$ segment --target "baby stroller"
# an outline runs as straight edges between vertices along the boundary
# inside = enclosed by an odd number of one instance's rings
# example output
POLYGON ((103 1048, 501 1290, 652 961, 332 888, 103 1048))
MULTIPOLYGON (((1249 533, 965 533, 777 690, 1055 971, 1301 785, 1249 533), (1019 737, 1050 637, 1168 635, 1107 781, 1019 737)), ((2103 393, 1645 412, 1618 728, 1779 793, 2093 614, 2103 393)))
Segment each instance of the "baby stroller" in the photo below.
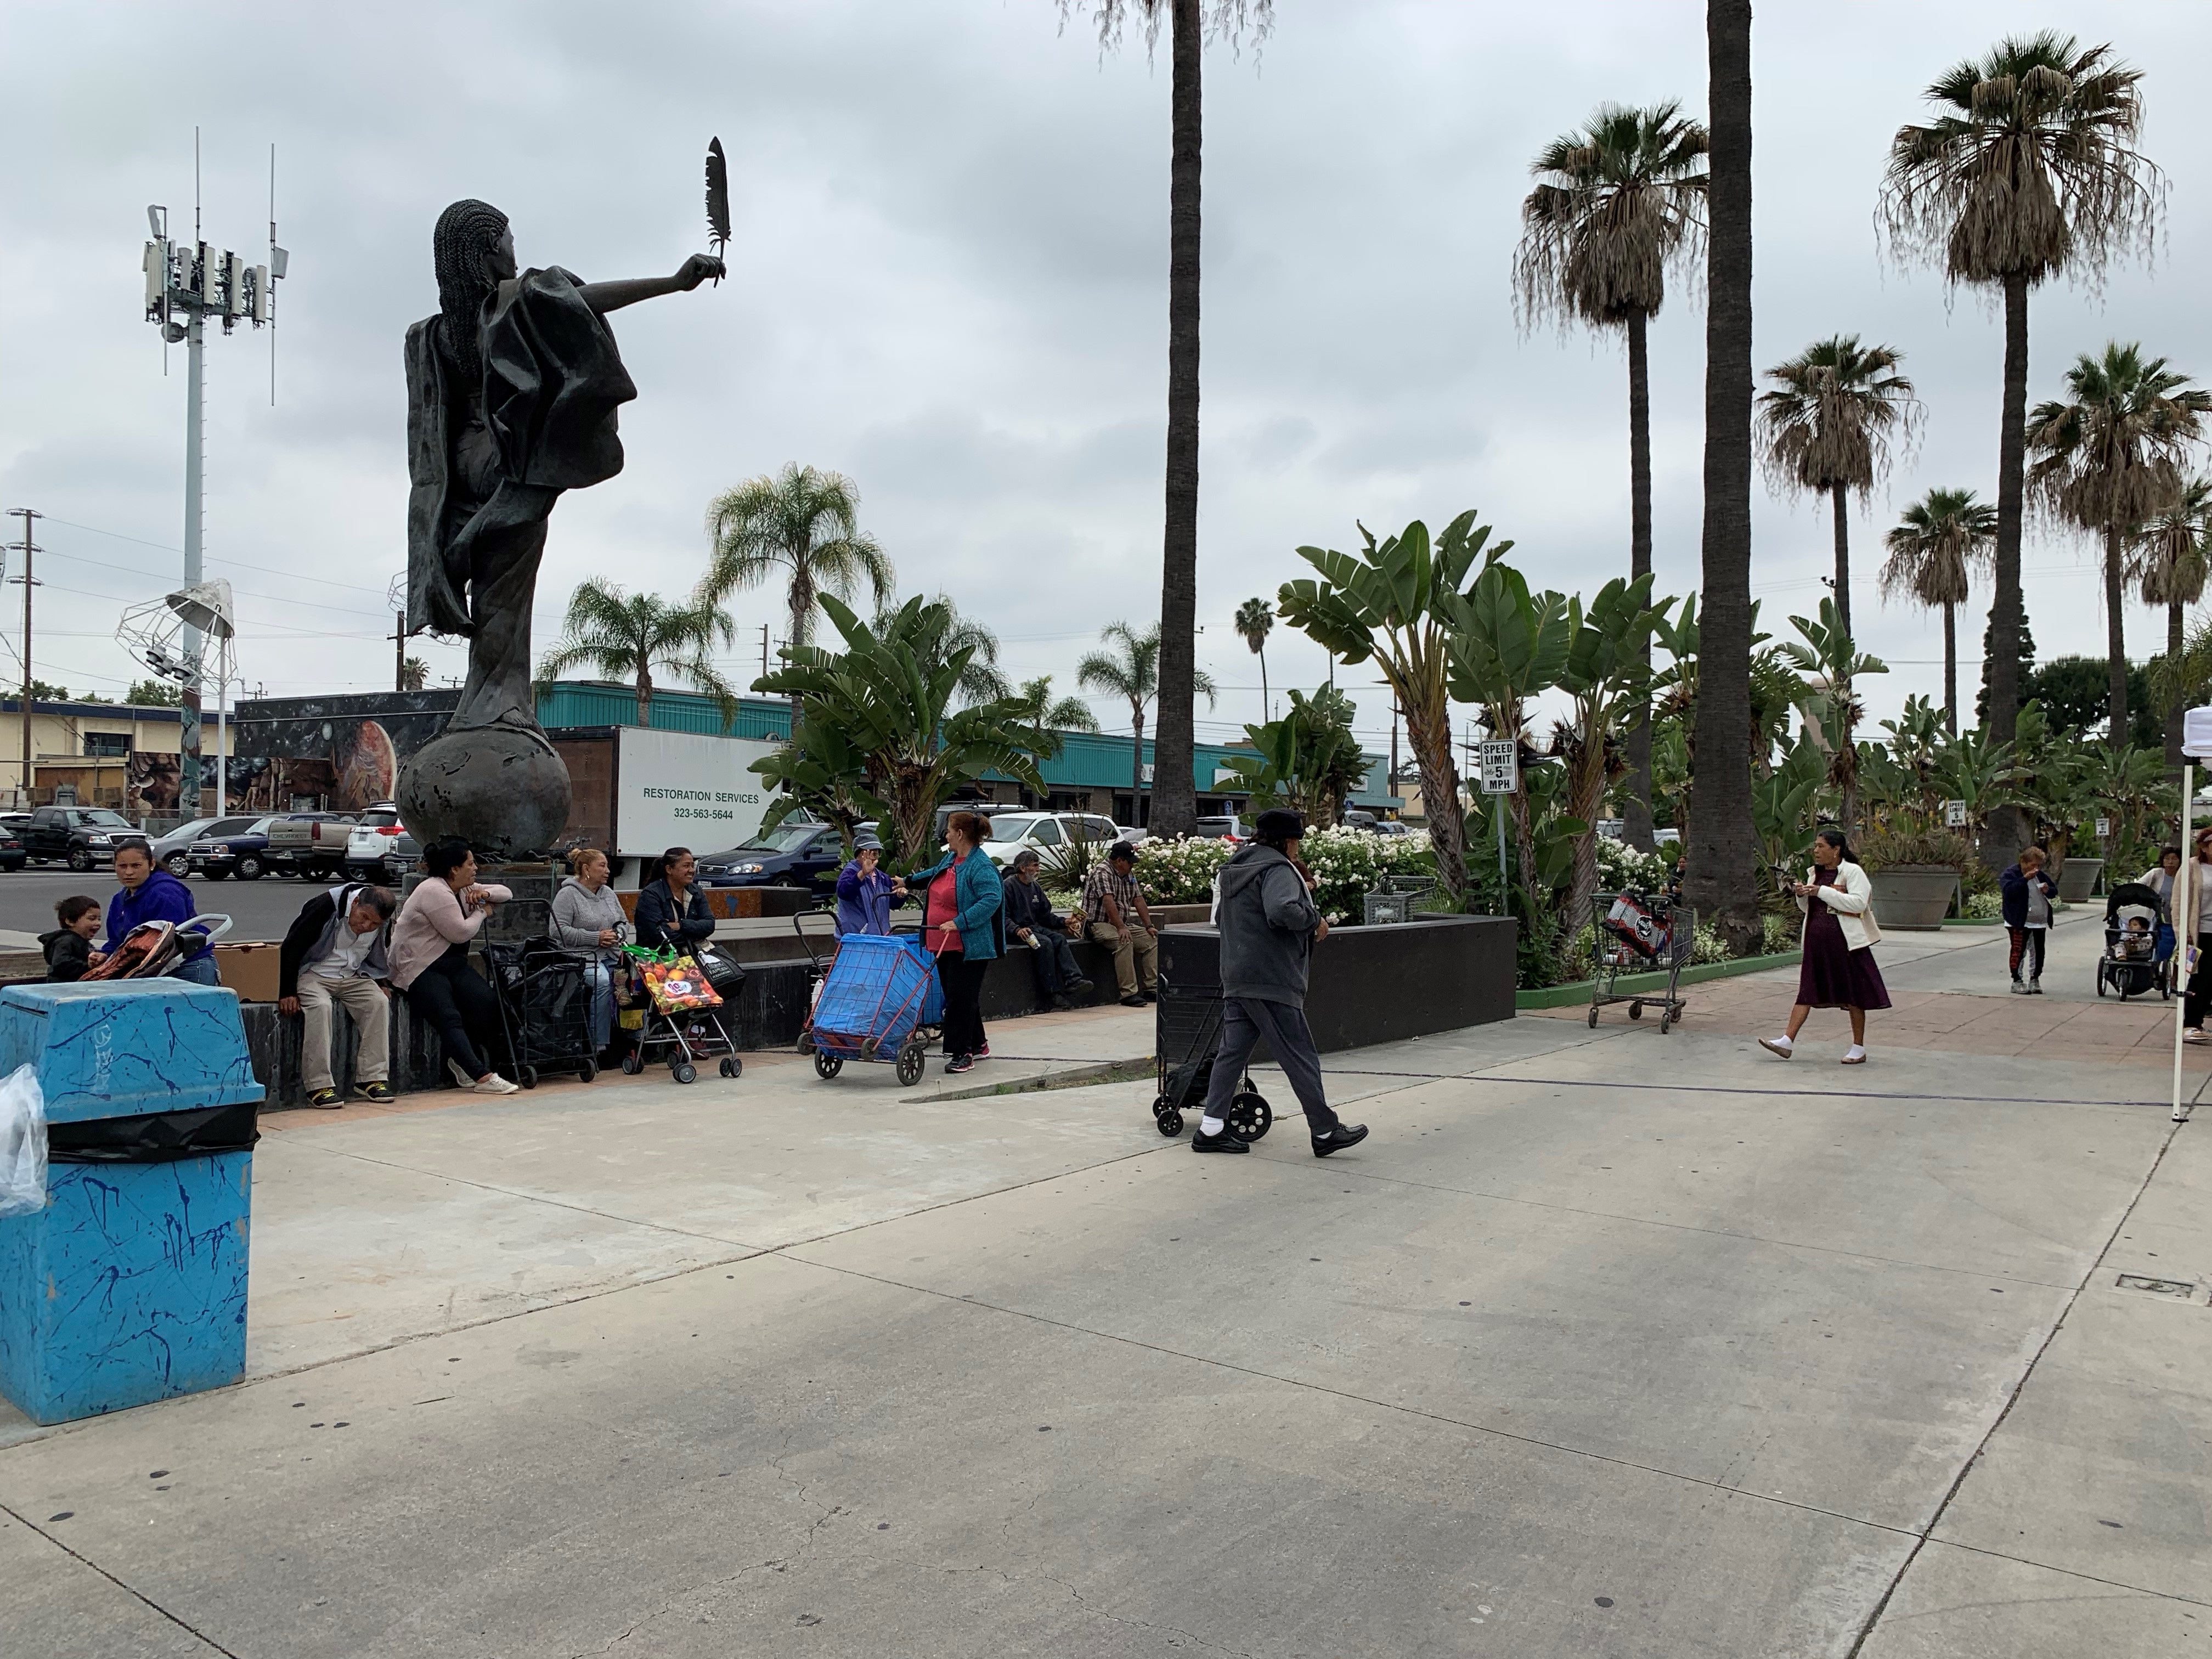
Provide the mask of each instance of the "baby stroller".
POLYGON ((196 915, 179 925, 163 921, 149 921, 133 928, 105 959, 82 976, 83 981, 165 977, 184 957, 230 930, 233 920, 227 915, 196 915))
MULTIPOLYGON (((1218 986, 1176 987, 1164 974, 1159 977, 1155 1040, 1159 1091, 1152 1106, 1158 1130, 1165 1138, 1179 1135, 1185 1125, 1185 1112, 1202 1108, 1212 1076, 1223 1016, 1222 995, 1218 986)), ((1263 1138, 1272 1126, 1273 1109, 1246 1075, 1223 1118, 1230 1132, 1248 1144, 1263 1138)))
POLYGON ((723 998, 696 957, 669 949, 658 951, 626 944, 621 949, 635 965, 646 1000, 645 1017, 634 1047, 622 1058, 625 1074, 640 1074, 656 1048, 667 1059, 674 1081, 687 1085, 696 1081, 698 1061, 718 1057, 720 1076, 733 1079, 742 1073, 742 1061, 722 1023, 723 998))
POLYGON ((799 927, 821 978, 811 1014, 797 1042, 799 1052, 812 1054, 817 1075, 826 1080, 836 1077, 848 1059, 895 1065, 898 1083, 911 1087, 921 1080, 929 1043, 939 1036, 944 1016, 944 998, 934 961, 922 951, 918 939, 857 933, 845 935, 824 971, 811 936, 799 927))
POLYGON ((2107 896, 2105 947, 2097 962, 2096 990, 2101 999, 2109 990, 2124 1000, 2156 989, 2163 1000, 2170 1000, 2172 990, 2166 960, 2160 959, 2156 936, 2163 904, 2156 890, 2145 884, 2125 883, 2114 887, 2107 896), (2130 928, 2133 921, 2142 921, 2140 929, 2130 928))

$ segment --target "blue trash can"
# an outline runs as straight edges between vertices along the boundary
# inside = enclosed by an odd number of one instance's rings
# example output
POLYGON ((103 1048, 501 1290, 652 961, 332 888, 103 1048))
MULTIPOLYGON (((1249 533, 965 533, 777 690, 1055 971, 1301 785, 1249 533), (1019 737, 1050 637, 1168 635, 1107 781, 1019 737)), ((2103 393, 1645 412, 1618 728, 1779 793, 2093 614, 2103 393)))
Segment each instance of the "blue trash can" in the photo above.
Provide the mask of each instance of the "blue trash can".
POLYGON ((0 1394, 41 1425, 73 1420, 233 1382, 244 1372, 253 1109, 265 1092, 252 1076, 236 998, 231 991, 167 980, 19 986, 0 989, 0 1077, 27 1063, 39 1075, 49 1128, 48 1200, 44 1212, 0 1219, 0 1394))

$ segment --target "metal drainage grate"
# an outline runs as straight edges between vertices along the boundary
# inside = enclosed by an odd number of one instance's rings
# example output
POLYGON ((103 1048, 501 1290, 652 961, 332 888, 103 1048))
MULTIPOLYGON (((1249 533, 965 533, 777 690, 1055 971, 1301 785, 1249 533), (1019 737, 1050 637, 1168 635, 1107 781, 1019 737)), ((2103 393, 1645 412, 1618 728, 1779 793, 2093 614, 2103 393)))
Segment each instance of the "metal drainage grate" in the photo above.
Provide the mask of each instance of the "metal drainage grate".
POLYGON ((2122 1273, 2117 1279, 2117 1287, 2182 1299, 2191 1299, 2195 1294, 2196 1285, 2190 1281, 2180 1281, 2122 1273))

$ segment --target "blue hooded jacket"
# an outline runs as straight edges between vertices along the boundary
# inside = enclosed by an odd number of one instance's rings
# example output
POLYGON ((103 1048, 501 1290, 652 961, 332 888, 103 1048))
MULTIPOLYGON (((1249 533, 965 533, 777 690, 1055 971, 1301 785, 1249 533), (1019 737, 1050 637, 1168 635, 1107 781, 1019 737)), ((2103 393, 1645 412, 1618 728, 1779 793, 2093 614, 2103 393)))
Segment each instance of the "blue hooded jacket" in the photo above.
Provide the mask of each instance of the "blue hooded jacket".
MULTIPOLYGON (((110 900, 106 912, 106 938, 101 948, 112 953, 137 926, 159 920, 179 924, 197 915, 196 904, 186 884, 158 866, 137 889, 121 888, 110 900)), ((192 963, 211 957, 212 946, 204 944, 186 953, 181 960, 192 963)))

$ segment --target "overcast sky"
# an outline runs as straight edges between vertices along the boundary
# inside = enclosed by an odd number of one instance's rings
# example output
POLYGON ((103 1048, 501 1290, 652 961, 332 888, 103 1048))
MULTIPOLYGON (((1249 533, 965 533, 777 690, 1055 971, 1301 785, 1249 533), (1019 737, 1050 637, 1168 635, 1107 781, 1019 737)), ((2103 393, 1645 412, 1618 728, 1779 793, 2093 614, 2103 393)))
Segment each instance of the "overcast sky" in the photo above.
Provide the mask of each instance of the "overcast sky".
MULTIPOLYGON (((216 338, 208 348, 206 550, 240 596, 244 677, 272 696, 390 685, 388 583, 404 566, 404 329, 435 309, 429 230, 449 200, 480 196, 511 216, 521 260, 600 277, 665 272, 704 243, 700 157, 717 133, 731 159, 737 225, 732 281, 623 312, 613 322, 641 396, 622 413, 627 470, 557 508, 539 588, 539 647, 583 576, 680 593, 703 568, 703 507, 718 489, 794 460, 849 473, 907 592, 945 591, 1000 633, 1011 673, 1054 672, 1064 691, 1101 623, 1158 614, 1165 370, 1169 73, 1134 39, 1108 57, 1048 0, 786 0, 786 3, 193 7, 13 2, 0 15, 0 137, 12 162, 0 179, 0 507, 40 509, 38 675, 114 696, 138 672, 112 635, 119 609, 174 585, 181 546, 185 359, 140 318, 145 204, 190 234, 197 122, 206 240, 265 258, 269 143, 277 144, 279 239, 290 248, 272 409, 268 335, 216 338)), ((1237 604, 1304 571, 1292 550, 1479 508, 1540 584, 1589 590, 1627 566, 1626 374, 1617 339, 1516 334, 1507 277, 1529 156, 1604 100, 1705 102, 1702 8, 1642 0, 1557 10, 1455 0, 1280 0, 1265 49, 1208 52, 1200 659, 1224 689, 1201 736, 1228 736, 1260 713, 1258 665, 1228 627, 1237 604)), ((1941 683, 1938 624, 1875 600, 1880 532, 1931 483, 1994 489, 2002 330, 1977 298, 1881 263, 1871 222, 1887 143, 1936 72, 2008 31, 2051 25, 2109 41, 2148 74, 2146 147, 2171 179, 2170 234, 2155 267, 2118 266, 2100 295, 2059 284, 2033 301, 2031 398, 2054 396, 2072 356, 2118 336, 2212 378, 2212 331, 2200 299, 2212 189, 2212 108, 2188 106, 2183 68, 2205 62, 2212 12, 2170 3, 1862 3, 1766 8, 1754 29, 1757 361, 1763 368, 1836 331, 1898 346, 1927 406, 1925 441, 1854 526, 1861 635, 1893 672, 1866 688, 1877 716, 1941 683)), ((1697 586, 1703 316, 1694 291, 1673 297, 1652 331, 1657 567, 1662 592, 1697 586)), ((1759 492, 1753 581, 1770 629, 1817 605, 1831 554, 1826 513, 1759 492)), ((2039 654, 2105 649, 2093 550, 2034 530, 2024 561, 2039 654)), ((1267 660, 1275 687, 1320 680, 1322 653, 1279 627, 1267 660)), ((755 642, 729 668, 751 674, 775 596, 757 590, 732 607, 755 642)), ((2138 655, 2162 641, 2161 616, 2133 605, 2126 620, 2138 655)), ((1364 733, 1388 732, 1388 698, 1358 684, 1364 733)), ((1961 681, 1974 684, 1985 594, 1978 592, 1961 681)), ((438 679, 461 672, 462 652, 422 641, 438 679)), ((0 600, 0 631, 20 634, 17 589, 0 600)))

